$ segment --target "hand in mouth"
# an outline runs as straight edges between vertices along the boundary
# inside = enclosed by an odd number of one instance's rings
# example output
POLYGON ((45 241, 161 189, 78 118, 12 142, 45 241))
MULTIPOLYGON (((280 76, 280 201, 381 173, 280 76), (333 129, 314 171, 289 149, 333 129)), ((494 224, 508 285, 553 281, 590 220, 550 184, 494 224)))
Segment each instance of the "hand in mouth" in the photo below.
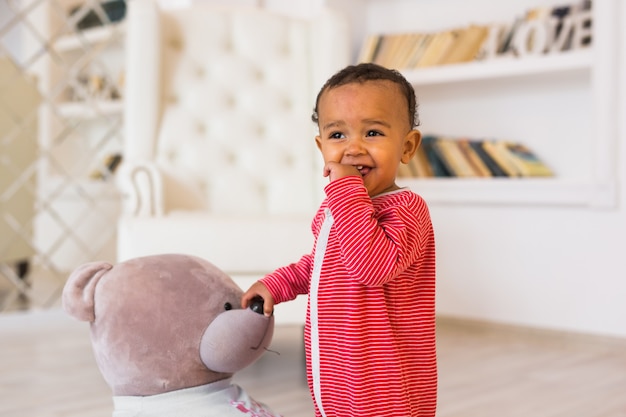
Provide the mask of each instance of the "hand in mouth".
POLYGON ((370 172, 371 169, 372 168, 361 165, 355 165, 354 167, 358 170, 361 175, 361 176, 365 176, 366 174, 370 172))

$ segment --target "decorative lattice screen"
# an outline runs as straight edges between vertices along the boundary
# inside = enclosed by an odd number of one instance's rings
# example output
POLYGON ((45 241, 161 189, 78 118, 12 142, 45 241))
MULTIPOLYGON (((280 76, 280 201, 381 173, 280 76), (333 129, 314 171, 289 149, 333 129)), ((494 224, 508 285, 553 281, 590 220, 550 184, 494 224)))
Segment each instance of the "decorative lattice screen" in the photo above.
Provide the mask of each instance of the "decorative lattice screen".
POLYGON ((68 0, 0 0, 0 311, 57 306, 61 289, 70 270, 84 262, 95 260, 115 260, 115 232, 120 200, 114 185, 114 170, 121 160, 122 135, 123 48, 125 1, 68 0))

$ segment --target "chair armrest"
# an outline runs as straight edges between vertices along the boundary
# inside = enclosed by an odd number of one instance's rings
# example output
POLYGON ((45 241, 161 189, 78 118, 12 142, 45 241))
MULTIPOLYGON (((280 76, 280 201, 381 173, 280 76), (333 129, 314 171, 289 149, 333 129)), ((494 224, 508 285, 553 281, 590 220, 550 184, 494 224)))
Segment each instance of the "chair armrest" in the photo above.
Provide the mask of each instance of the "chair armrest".
POLYGON ((123 211, 123 215, 138 217, 150 217, 161 216, 164 214, 163 185, 163 177, 162 173, 154 163, 148 162, 124 162, 120 168, 118 173, 116 182, 119 189, 124 197, 123 211))

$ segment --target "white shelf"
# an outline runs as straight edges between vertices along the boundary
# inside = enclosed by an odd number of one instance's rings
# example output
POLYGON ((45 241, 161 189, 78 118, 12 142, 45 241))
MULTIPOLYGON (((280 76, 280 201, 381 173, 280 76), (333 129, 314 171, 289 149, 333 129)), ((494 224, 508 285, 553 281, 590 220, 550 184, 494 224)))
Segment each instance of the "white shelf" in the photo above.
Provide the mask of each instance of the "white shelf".
POLYGON ((119 193, 113 181, 103 181, 86 178, 74 179, 71 180, 54 175, 47 177, 38 184, 39 191, 38 195, 44 200, 49 199, 54 200, 58 199, 67 200, 75 200, 79 201, 86 198, 93 200, 103 199, 108 200, 113 200, 119 198, 119 193))
MULTIPOLYGON (((409 187, 425 198, 429 203, 453 205, 458 204, 521 205, 568 206, 585 206, 594 205, 598 199, 598 185, 591 181, 557 178, 469 178, 399 179, 397 184, 409 187)), ((408 80, 416 86, 439 85, 480 80, 491 80, 533 76, 544 74, 564 74, 576 71, 585 71, 591 73, 593 62, 592 52, 589 48, 550 55, 496 58, 491 60, 411 70, 404 73, 408 80)))
POLYGON ((75 34, 67 35, 58 38, 54 44, 54 48, 59 52, 70 51, 82 48, 86 45, 93 45, 106 42, 114 38, 114 37, 124 33, 125 29, 124 23, 118 23, 114 24, 87 29, 83 31, 77 31, 75 34))
POLYGON ((59 113, 66 118, 85 119, 91 119, 102 116, 106 116, 121 115, 123 111, 123 100, 95 100, 90 102, 67 102, 59 104, 58 107, 59 113))
POLYGON ((583 181, 576 181, 551 178, 449 178, 422 179, 398 178, 398 185, 409 187, 424 198, 428 203, 441 204, 484 204, 519 205, 576 206, 587 206, 593 203, 597 186, 583 181))
POLYGON ((554 73, 562 73, 573 71, 590 70, 593 63, 592 51, 588 49, 579 50, 547 55, 535 56, 526 56, 521 58, 513 57, 504 57, 483 61, 477 61, 459 64, 454 64, 402 71, 406 78, 414 85, 424 85, 471 81, 475 80, 494 79, 554 73))

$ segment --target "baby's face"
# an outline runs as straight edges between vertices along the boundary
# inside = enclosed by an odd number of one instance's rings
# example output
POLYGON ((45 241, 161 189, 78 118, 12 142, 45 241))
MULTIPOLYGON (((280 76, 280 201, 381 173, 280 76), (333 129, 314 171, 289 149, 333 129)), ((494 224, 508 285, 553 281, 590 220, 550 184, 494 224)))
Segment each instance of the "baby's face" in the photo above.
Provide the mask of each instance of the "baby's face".
POLYGON ((319 134, 316 138, 317 144, 322 153, 325 163, 332 162, 354 166, 361 175, 370 197, 399 188, 395 183, 398 167, 401 161, 407 163, 413 155, 419 143, 421 133, 410 129, 407 112, 407 103, 398 86, 391 81, 381 80, 362 83, 352 83, 333 88, 324 92, 320 98, 318 107, 319 123, 319 134))

